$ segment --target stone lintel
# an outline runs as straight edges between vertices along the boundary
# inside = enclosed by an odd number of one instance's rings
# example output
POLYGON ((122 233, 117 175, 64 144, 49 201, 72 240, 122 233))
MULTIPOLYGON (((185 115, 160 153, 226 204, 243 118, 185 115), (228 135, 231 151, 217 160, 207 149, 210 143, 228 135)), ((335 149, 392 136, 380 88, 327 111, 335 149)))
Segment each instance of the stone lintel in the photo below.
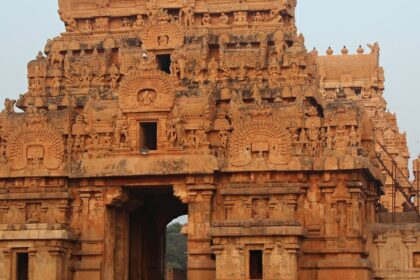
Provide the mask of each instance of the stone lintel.
POLYGON ((73 199, 73 196, 68 192, 43 192, 31 193, 27 192, 25 193, 14 193, 0 194, 0 200, 6 201, 9 200, 47 200, 66 199, 73 199))
POLYGON ((296 194, 300 193, 300 187, 290 187, 284 186, 286 187, 277 187, 269 188, 271 187, 255 188, 248 187, 246 188, 231 188, 223 189, 219 192, 223 195, 259 195, 280 194, 296 194))
POLYGON ((78 251, 71 254, 74 256, 101 256, 103 252, 101 251, 78 251))
POLYGON ((197 185, 189 185, 188 187, 188 191, 212 191, 216 190, 216 187, 214 185, 206 184, 199 184, 197 185))
POLYGON ((303 227, 299 226, 254 226, 250 227, 232 226, 225 227, 212 227, 211 232, 212 237, 237 237, 254 236, 254 237, 258 236, 262 237, 263 236, 303 236, 304 232, 303 227))
POLYGON ((201 160, 197 161, 196 156, 192 155, 182 155, 181 160, 179 155, 150 155, 141 157, 107 158, 85 159, 81 162, 81 168, 75 169, 69 172, 69 178, 76 178, 103 177, 103 178, 119 176, 153 176, 188 174, 211 174, 219 168, 215 157, 208 155, 200 155, 201 160), (124 165, 124 169, 120 167, 124 165))
POLYGON ((0 241, 9 241, 26 240, 24 241, 31 240, 69 240, 74 241, 72 240, 77 240, 77 236, 74 234, 66 230, 39 230, 34 229, 30 230, 21 230, 17 231, 13 230, 0 230, 0 241))
POLYGON ((321 269, 340 269, 338 268, 345 269, 367 269, 371 270, 372 268, 372 263, 369 261, 365 259, 356 259, 344 258, 340 258, 338 259, 331 259, 319 260, 317 263, 317 267, 321 269))

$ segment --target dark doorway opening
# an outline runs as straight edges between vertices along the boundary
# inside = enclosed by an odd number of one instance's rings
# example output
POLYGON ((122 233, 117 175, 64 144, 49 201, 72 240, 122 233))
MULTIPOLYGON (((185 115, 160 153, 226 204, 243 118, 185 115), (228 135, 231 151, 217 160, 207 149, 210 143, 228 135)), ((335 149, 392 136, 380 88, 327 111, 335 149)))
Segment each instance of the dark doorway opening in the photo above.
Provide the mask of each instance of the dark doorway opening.
POLYGON ((170 74, 171 74, 171 55, 169 54, 163 54, 159 55, 156 55, 156 59, 158 64, 159 69, 164 72, 170 74))
POLYGON ((263 251, 261 250, 252 250, 250 251, 249 252, 249 263, 250 275, 250 279, 256 280, 263 279, 263 251))
POLYGON ((149 150, 157 150, 157 123, 155 122, 143 122, 145 123, 140 123, 140 135, 139 139, 140 143, 140 148, 141 152, 146 152, 149 150))
POLYGON ((177 217, 188 214, 188 205, 182 203, 179 199, 174 196, 172 187, 149 187, 129 191, 130 202, 128 203, 132 209, 129 214, 129 280, 164 280, 167 273, 166 258, 166 233, 168 223, 177 217))
POLYGON ((28 275, 29 267, 29 258, 28 253, 17 253, 16 256, 16 274, 17 272, 16 279, 19 280, 27 280, 29 279, 28 275))

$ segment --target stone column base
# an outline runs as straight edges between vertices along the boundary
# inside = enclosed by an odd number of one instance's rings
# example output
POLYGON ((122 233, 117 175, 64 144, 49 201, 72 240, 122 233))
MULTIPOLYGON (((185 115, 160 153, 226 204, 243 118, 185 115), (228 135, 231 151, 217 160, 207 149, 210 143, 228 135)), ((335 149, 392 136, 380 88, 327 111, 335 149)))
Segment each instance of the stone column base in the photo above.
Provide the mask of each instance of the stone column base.
POLYGON ((188 270, 188 280, 213 280, 216 278, 215 271, 215 266, 213 261, 205 261, 191 262, 190 260, 188 270))
POLYGON ((350 280, 373 280, 373 275, 371 263, 369 261, 361 259, 343 259, 341 260, 323 260, 318 262, 318 276, 317 280, 343 279, 350 280))

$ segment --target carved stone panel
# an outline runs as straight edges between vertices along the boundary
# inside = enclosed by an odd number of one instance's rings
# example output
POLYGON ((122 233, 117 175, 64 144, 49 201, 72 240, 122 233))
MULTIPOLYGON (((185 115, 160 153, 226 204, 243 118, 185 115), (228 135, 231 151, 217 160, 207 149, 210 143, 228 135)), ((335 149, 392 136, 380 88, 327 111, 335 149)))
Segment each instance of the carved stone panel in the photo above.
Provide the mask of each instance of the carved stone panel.
POLYGON ((59 168, 63 161, 64 151, 64 146, 62 137, 51 127, 47 125, 43 125, 40 127, 23 127, 10 136, 8 140, 8 152, 7 152, 10 162, 10 166, 11 170, 20 170, 26 167, 39 168, 45 168, 50 170, 54 170, 59 168))
POLYGON ((251 163, 252 159, 260 159, 267 163, 278 165, 283 165, 288 163, 290 159, 290 149, 291 145, 289 137, 286 130, 277 124, 271 121, 261 121, 257 120, 250 122, 242 128, 236 129, 233 133, 230 142, 230 163, 234 166, 245 166, 251 163))
POLYGON ((126 76, 121 84, 119 100, 120 107, 123 112, 137 112, 160 111, 169 111, 172 107, 174 103, 174 99, 175 95, 174 90, 174 84, 176 84, 173 77, 159 71, 151 70, 153 71, 141 72, 133 71, 126 76))
POLYGON ((149 25, 145 26, 141 36, 142 41, 146 48, 147 49, 173 49, 178 48, 182 46, 184 42, 184 33, 181 26, 177 24, 169 23, 162 23, 164 24, 149 25))

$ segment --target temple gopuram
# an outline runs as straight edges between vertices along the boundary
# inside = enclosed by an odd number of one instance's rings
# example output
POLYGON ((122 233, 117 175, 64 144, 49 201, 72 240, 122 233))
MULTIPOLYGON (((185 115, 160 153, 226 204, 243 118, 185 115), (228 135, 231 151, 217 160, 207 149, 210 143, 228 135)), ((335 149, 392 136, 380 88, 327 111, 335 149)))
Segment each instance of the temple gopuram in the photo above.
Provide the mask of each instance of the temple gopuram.
MULTIPOLYGON (((180 216, 189 215, 185 231, 188 241, 188 280, 357 280, 420 279, 420 225, 413 197, 417 195, 409 178, 409 155, 405 135, 399 131, 396 116, 388 112, 384 96, 384 71, 379 62, 379 43, 369 44, 367 52, 361 47, 352 55, 345 46, 337 56, 330 48, 325 56, 306 49, 304 36, 297 31, 295 18, 296 0, 59 0, 59 14, 67 29, 61 35, 47 41, 46 46, 28 65, 28 91, 17 100, 7 99, 0 119, 0 280, 166 280, 165 233, 168 223, 180 216)), ((414 168, 418 179, 420 168, 414 168)))

